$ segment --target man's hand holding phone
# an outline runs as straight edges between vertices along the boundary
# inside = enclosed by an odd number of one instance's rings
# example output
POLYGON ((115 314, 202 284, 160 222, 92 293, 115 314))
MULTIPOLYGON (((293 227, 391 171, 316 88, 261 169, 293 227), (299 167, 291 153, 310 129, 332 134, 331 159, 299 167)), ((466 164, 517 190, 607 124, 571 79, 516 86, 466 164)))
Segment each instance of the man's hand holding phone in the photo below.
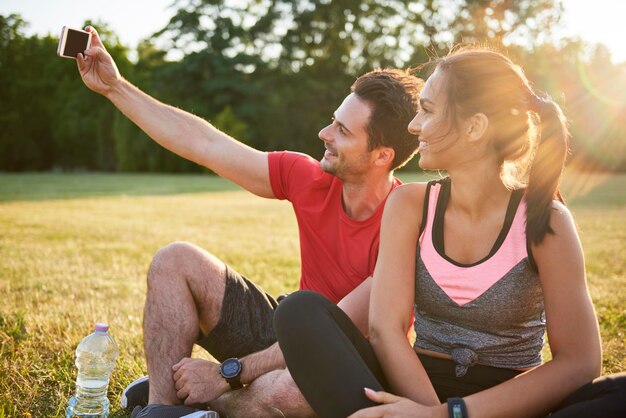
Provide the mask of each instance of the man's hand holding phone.
POLYGON ((122 79, 114 61, 102 43, 95 28, 89 26, 84 29, 91 34, 91 46, 82 53, 79 53, 76 60, 80 74, 85 84, 92 90, 105 96, 111 92, 114 88, 122 79))

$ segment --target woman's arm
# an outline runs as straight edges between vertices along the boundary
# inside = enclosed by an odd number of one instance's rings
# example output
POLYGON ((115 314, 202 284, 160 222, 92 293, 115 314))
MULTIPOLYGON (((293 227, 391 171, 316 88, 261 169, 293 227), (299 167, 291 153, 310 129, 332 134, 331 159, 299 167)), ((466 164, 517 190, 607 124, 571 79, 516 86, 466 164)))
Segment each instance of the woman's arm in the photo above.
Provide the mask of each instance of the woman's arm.
MULTIPOLYGON (((601 366, 601 348, 597 322, 586 284, 583 253, 571 214, 563 205, 555 202, 550 224, 555 234, 547 234, 541 244, 532 248, 534 258, 538 267, 543 289, 546 313, 548 337, 553 359, 545 364, 490 389, 476 393, 465 398, 469 416, 485 418, 506 416, 523 417, 545 416, 568 395, 600 374, 601 366)), ((357 411, 351 418, 363 418, 385 416, 446 417, 445 408, 437 407, 426 408, 386 393, 366 391, 368 397, 382 405, 357 411)), ((407 388, 397 379, 402 376, 401 366, 407 375, 423 376, 423 368, 410 365, 403 351, 400 364, 400 351, 394 353, 393 348, 381 341, 375 345, 377 355, 390 357, 383 364, 388 377, 393 380, 392 389, 415 401, 419 395, 407 388)), ((391 288, 398 292, 398 283, 393 283, 387 291, 382 289, 384 282, 375 280, 372 296, 372 310, 377 305, 381 310, 383 297, 391 304, 391 288), (375 293, 378 300, 374 300, 375 293)), ((406 377, 410 385, 431 385, 427 379, 420 381, 406 377)), ((376 323, 371 326, 377 328, 383 324, 376 323)), ((381 252, 383 246, 381 229, 381 252)), ((389 319, 394 320, 396 314, 389 319)))
POLYGON ((370 304, 370 340, 387 378, 393 392, 425 405, 435 405, 439 404, 435 391, 415 353, 407 340, 406 331, 410 325, 414 301, 414 293, 415 253, 421 221, 424 196, 426 185, 413 183, 402 186, 394 190, 386 203, 381 225, 380 248, 373 280, 370 304))
POLYGON ((533 247, 532 252, 538 268, 544 295, 548 337, 553 359, 545 364, 492 388, 465 398, 469 416, 480 417, 512 416, 519 417, 544 416, 569 394, 601 373, 601 348, 597 321, 586 283, 583 254, 573 219, 565 206, 555 202, 550 223, 555 234, 547 234, 542 243, 533 247))

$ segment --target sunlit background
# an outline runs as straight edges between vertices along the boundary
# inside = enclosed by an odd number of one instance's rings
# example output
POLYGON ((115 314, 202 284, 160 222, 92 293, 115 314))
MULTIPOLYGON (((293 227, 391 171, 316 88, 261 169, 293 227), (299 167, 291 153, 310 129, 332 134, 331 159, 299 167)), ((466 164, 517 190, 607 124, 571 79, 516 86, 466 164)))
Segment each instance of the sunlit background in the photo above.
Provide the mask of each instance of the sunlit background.
MULTIPOLYGON (((108 0, 104 2, 96 0, 58 0, 52 1, 30 0, 3 0, 0 4, 0 14, 19 13, 30 24, 26 33, 44 35, 48 33, 57 35, 63 25, 78 27, 88 19, 106 22, 125 44, 135 48, 140 39, 146 38, 164 27, 175 12, 175 0, 108 0)), ((621 35, 626 14, 626 2, 618 0, 565 0, 563 4, 562 27, 557 32, 555 38, 564 37, 577 37, 591 43, 601 43, 607 46, 610 51, 614 62, 626 62, 626 43, 621 35)))
MULTIPOLYGON (((154 97, 198 115, 243 142, 262 150, 294 150, 320 158, 324 147, 317 136, 358 75, 380 66, 409 67, 446 53, 454 42, 471 42, 499 48, 522 67, 535 88, 551 95, 564 109, 570 121, 572 145, 562 189, 578 225, 585 254, 586 271, 603 342, 603 374, 626 371, 624 328, 626 321, 626 48, 623 32, 626 1, 617 0, 165 0, 0 0, 0 308, 0 417, 61 417, 75 386, 74 349, 94 321, 107 318, 121 351, 109 388, 113 417, 128 417, 119 407, 119 399, 126 385, 146 372, 140 328, 147 270, 154 252, 171 241, 186 240, 213 252, 275 295, 295 288, 300 269, 296 221, 287 203, 255 198, 155 144, 108 101, 84 86, 73 60, 55 57, 61 26, 81 27, 90 21, 96 27, 124 77, 154 97)), ((406 181, 423 180, 439 174, 421 174, 415 157, 399 176, 406 181)))
POLYGON ((564 1, 563 30, 562 36, 578 37, 590 43, 603 43, 610 51, 614 62, 626 62, 626 45, 622 36, 624 22, 623 18, 626 14, 626 2, 618 0, 601 0, 597 1, 575 0, 564 1))
POLYGON ((281 0, 226 0, 216 6, 207 1, 130 0, 1 0, 0 10, 3 22, 4 67, 6 88, 0 107, 0 146, 0 171, 61 170, 134 171, 199 171, 195 166, 178 161, 151 143, 131 124, 83 87, 70 63, 54 57, 55 44, 61 26, 82 27, 88 20, 97 26, 125 76, 154 95, 206 118, 245 142, 262 149, 294 149, 315 155, 320 152, 315 135, 356 75, 378 66, 412 66, 444 52, 458 41, 496 45, 521 65, 535 85, 553 96, 568 111, 573 138, 570 166, 597 171, 626 171, 626 44, 620 35, 626 13, 626 1, 541 0, 522 2, 441 0, 428 7, 425 1, 380 0, 346 3, 351 9, 340 10, 340 3, 316 0, 293 2, 281 0), (23 119, 29 115, 39 123, 24 130, 23 119), (80 106, 80 124, 68 124, 80 106), (24 97, 37 97, 36 101, 19 106, 24 97), (96 135, 96 142, 85 143, 83 137, 96 135), (269 5, 276 4, 275 15, 267 15, 269 5), (276 119, 289 120, 289 124, 274 124, 276 119), (29 58, 11 59, 25 53, 29 58))

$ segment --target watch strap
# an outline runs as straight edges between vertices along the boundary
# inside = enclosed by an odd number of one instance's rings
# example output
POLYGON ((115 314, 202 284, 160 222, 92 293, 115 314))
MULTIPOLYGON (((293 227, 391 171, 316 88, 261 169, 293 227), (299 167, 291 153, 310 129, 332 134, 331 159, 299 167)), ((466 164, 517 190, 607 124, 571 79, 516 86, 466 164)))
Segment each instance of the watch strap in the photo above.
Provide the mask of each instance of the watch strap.
POLYGON ((237 378, 226 379, 230 386, 232 390, 237 390, 243 388, 243 385, 241 381, 239 376, 235 377, 237 378))
POLYGON ((456 397, 447 399, 448 413, 449 418, 468 418, 467 409, 464 400, 461 398, 456 397))

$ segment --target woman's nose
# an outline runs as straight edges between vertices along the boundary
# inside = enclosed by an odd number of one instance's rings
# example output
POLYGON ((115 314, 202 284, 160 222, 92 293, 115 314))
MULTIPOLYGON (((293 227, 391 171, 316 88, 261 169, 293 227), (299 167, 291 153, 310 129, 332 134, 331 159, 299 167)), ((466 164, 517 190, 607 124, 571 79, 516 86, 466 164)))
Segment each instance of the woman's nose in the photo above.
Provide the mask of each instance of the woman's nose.
POLYGON ((418 120, 418 115, 420 114, 417 114, 411 121, 408 126, 408 130, 410 134, 417 135, 421 132, 421 124, 418 120))

